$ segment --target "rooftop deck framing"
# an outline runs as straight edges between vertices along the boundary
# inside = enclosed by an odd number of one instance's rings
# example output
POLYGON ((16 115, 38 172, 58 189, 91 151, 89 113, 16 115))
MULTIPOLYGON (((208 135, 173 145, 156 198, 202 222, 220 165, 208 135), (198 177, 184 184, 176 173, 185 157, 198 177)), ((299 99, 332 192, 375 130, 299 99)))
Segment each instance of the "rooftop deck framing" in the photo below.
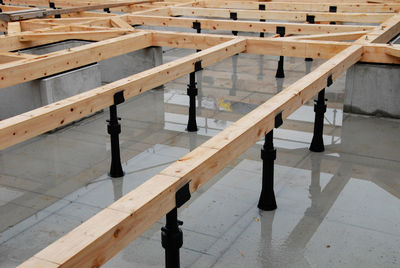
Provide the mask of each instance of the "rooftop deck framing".
POLYGON ((190 182, 190 193, 194 192, 236 158, 274 128, 274 117, 281 112, 283 120, 327 86, 328 77, 336 79, 357 62, 392 64, 400 64, 400 46, 389 42, 400 33, 400 0, 369 2, 365 0, 338 0, 325 4, 315 4, 317 0, 285 1, 274 0, 266 2, 244 1, 139 1, 100 1, 57 0, 51 1, 56 9, 50 9, 50 0, 4 0, 5 5, 0 5, 0 31, 7 33, 0 37, 0 89, 65 71, 151 46, 163 46, 202 50, 196 53, 46 106, 0 121, 0 146, 2 150, 113 105, 115 93, 122 91, 126 100, 177 78, 195 71, 195 63, 200 60, 203 68, 239 53, 245 53, 326 59, 326 62, 173 164, 25 262, 18 267, 99 267, 122 249, 175 207, 175 193, 184 185, 190 182), (37 56, 19 52, 19 50, 72 39, 88 40, 95 42, 78 47, 37 56), (195 23, 205 30, 234 31, 276 34, 277 27, 285 27, 285 36, 253 37, 168 31, 168 27, 193 28, 195 23), (167 30, 139 30, 135 25, 166 27, 167 30), (237 20, 232 20, 231 14, 236 14, 237 20), (313 22, 307 22, 311 15, 313 22))

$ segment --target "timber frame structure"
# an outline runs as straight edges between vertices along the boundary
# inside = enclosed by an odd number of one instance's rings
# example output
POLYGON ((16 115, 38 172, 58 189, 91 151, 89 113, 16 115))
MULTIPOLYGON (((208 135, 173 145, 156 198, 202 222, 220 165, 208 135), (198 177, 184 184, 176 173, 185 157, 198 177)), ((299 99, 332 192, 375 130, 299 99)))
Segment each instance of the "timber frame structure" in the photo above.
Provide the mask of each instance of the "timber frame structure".
POLYGON ((318 58, 327 60, 323 64, 176 162, 23 263, 18 267, 99 267, 111 258, 161 218, 176 207, 176 191, 189 184, 190 193, 194 192, 232 161, 273 129, 277 115, 283 120, 317 94, 357 62, 392 64, 400 64, 400 46, 389 42, 400 33, 400 0, 373 0, 333 0, 322 4, 316 0, 223 1, 201 0, 197 1, 181 0, 166 1, 150 0, 143 1, 89 0, 1 0, 0 31, 6 33, 0 37, 0 88, 6 87, 58 73, 151 46, 163 46, 201 50, 196 53, 43 107, 0 121, 0 146, 2 150, 113 105, 115 93, 122 92, 125 99, 131 98, 179 77, 196 71, 196 63, 200 62, 203 68, 239 53, 247 53, 308 58, 318 58), (38 56, 17 52, 22 49, 72 39, 95 41, 82 46, 38 56), (267 37, 255 37, 209 34, 200 33, 201 29, 277 34, 277 27, 284 28, 284 33, 267 37), (173 31, 137 29, 135 25, 190 28, 198 29, 198 33, 185 33, 173 31))

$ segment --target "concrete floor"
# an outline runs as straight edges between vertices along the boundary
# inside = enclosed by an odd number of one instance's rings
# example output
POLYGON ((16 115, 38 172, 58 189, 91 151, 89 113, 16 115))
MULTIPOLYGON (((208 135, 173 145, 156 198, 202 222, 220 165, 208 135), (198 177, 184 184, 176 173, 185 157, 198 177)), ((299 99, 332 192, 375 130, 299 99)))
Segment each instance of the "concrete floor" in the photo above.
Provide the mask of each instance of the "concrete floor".
MULTIPOLYGON (((323 153, 311 153, 308 149, 312 136, 314 114, 311 101, 295 113, 275 133, 275 145, 279 151, 275 167, 275 187, 278 209, 272 212, 262 212, 257 209, 261 180, 260 142, 253 146, 196 193, 178 213, 183 222, 184 244, 180 254, 183 267, 400 267, 400 120, 342 114, 344 77, 327 89, 328 107, 325 120, 324 138, 327 151, 323 153)), ((122 123, 121 145, 123 164, 126 176, 114 180, 107 176, 110 159, 110 146, 105 122, 109 112, 100 113, 54 133, 44 135, 0 152, 0 267, 14 267, 19 264, 134 188, 268 99, 283 87, 291 84, 322 62, 316 60, 309 65, 302 59, 286 58, 285 65, 286 78, 275 80, 277 57, 241 54, 210 67, 202 72, 198 102, 198 133, 185 133, 188 104, 186 93, 187 76, 165 85, 165 90, 154 90, 139 96, 119 106, 122 123)), ((160 243, 160 229, 165 219, 161 220, 107 263, 104 267, 164 267, 164 253, 160 243)), ((165 52, 164 61, 170 61, 192 51, 172 49, 165 52)))

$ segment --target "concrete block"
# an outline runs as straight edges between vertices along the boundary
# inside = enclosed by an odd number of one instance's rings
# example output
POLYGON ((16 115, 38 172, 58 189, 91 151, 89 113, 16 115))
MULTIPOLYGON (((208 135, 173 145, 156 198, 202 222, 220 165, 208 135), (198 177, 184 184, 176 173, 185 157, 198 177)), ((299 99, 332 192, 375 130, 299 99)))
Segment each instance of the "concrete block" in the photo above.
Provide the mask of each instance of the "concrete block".
POLYGON ((103 83, 110 83, 115 81, 129 76, 146 70, 154 67, 158 65, 162 64, 162 51, 161 47, 150 47, 140 50, 136 51, 119 56, 99 62, 102 80, 103 83))
POLYGON ((400 118, 400 66, 394 65, 372 64, 358 63, 353 66, 347 71, 346 78, 344 105, 344 112, 371 115, 375 115, 387 117, 400 118))
POLYGON ((32 110, 41 106, 42 105, 40 92, 39 81, 36 80, 5 88, 0 89, 0 120, 1 120, 26 112, 32 110))
POLYGON ((101 86, 101 78, 99 70, 98 64, 93 64, 88 66, 87 66, 67 72, 42 79, 40 81, 40 90, 42 105, 44 105, 64 99, 69 97, 86 91, 101 86))

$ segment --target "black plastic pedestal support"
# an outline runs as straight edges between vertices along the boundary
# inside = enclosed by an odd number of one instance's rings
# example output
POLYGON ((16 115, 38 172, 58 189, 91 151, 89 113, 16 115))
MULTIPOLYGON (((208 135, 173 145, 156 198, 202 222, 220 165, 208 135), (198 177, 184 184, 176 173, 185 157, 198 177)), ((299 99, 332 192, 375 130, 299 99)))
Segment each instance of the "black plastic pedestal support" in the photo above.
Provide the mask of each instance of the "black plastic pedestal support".
POLYGON ((278 63, 278 67, 277 70, 275 77, 278 78, 285 78, 284 69, 284 56, 280 56, 278 63))
MULTIPOLYGON (((265 11, 265 4, 259 4, 259 10, 261 11, 265 11)), ((260 37, 264 37, 264 32, 260 32, 260 37)), ((260 22, 264 22, 267 20, 263 19, 260 19, 260 22)))
MULTIPOLYGON (((49 7, 53 9, 57 9, 54 2, 49 2, 49 7)), ((61 15, 59 14, 57 14, 53 17, 57 18, 61 18, 61 15)))
POLYGON ((114 178, 123 177, 124 173, 121 162, 120 153, 119 134, 121 133, 121 126, 119 122, 122 119, 117 116, 117 105, 122 103, 125 101, 123 91, 119 91, 114 96, 114 104, 110 106, 110 120, 107 120, 108 124, 107 129, 111 139, 111 165, 109 175, 110 177, 114 178))
POLYGON ((196 21, 192 23, 194 24, 193 25, 192 28, 196 30, 199 35, 201 32, 201 23, 196 21))
MULTIPOLYGON (((235 22, 237 19, 237 13, 235 12, 230 12, 230 19, 234 20, 235 22)), ((232 33, 235 37, 236 36, 238 35, 238 31, 232 31, 232 33)))
POLYGON ((179 251, 183 244, 183 231, 178 227, 184 223, 178 220, 178 214, 177 209, 189 200, 191 196, 189 189, 189 183, 188 183, 176 192, 176 207, 169 212, 166 216, 166 225, 161 228, 161 240, 162 246, 165 250, 165 264, 166 268, 180 268, 180 255, 179 251))
POLYGON ((191 73, 187 90, 187 94, 189 97, 189 111, 187 129, 185 129, 189 132, 194 132, 198 131, 198 129, 196 119, 196 96, 198 95, 198 91, 197 87, 196 78, 195 76, 196 72, 202 70, 201 63, 201 61, 199 61, 195 63, 195 71, 191 73))
POLYGON ((176 207, 166 215, 166 225, 161 228, 161 238, 162 246, 165 250, 165 268, 180 268, 180 253, 179 251, 183 244, 183 231, 178 227, 184 223, 179 221, 177 217, 177 209, 176 207))
MULTIPOLYGON (((278 65, 277 71, 275 77, 278 78, 283 78, 285 77, 284 70, 284 56, 280 56, 279 60, 278 65)), ((285 33, 285 27, 281 27, 279 25, 276 29, 276 33, 280 35, 280 37, 284 37, 285 33)))
MULTIPOLYGON (((325 111, 326 113, 327 106, 325 102, 326 101, 325 96, 325 89, 322 89, 318 94, 318 99, 313 101, 315 102, 314 107, 315 116, 314 129, 312 141, 309 150, 313 152, 323 152, 325 148, 324 147, 323 137, 324 115, 325 111)), ((329 81, 328 84, 329 86, 329 81)))
MULTIPOLYGON (((274 191, 274 162, 276 158, 276 150, 273 145, 273 130, 265 135, 265 142, 261 151, 261 159, 263 160, 262 183, 262 188, 258 204, 258 208, 265 211, 271 211, 276 209, 277 207, 274 191)), ((278 128, 282 123, 282 113, 279 113, 275 118, 275 128, 278 128)))

